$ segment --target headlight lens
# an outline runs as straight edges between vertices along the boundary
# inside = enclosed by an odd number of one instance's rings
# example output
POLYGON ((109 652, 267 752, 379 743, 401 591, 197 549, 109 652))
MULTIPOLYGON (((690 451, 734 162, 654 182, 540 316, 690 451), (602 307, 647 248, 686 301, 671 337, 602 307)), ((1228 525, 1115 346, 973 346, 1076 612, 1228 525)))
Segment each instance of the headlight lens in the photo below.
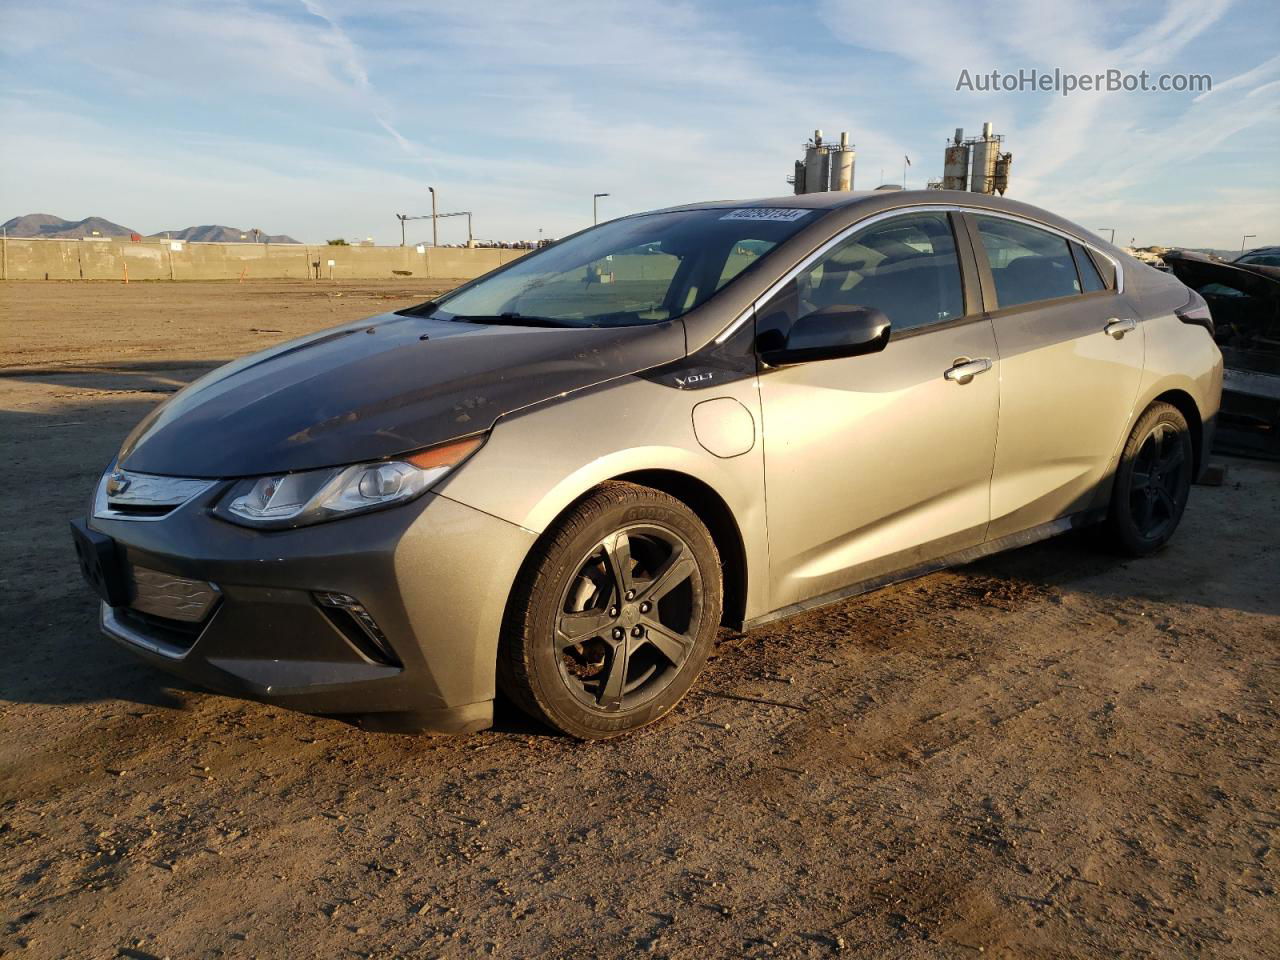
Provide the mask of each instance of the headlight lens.
POLYGON ((249 478, 235 484, 216 509, 216 514, 229 521, 249 526, 268 528, 290 528, 369 511, 414 499, 436 483, 478 449, 484 437, 473 437, 436 446, 396 459, 295 473, 249 478))

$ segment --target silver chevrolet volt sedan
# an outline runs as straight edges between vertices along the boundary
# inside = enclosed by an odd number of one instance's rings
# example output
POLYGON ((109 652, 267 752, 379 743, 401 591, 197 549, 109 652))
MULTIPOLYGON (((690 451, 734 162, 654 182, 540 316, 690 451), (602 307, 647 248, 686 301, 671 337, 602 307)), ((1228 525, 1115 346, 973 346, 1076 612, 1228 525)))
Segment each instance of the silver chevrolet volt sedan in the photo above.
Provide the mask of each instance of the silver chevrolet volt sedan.
POLYGON ((425 304, 311 335, 221 367, 157 407, 126 439, 73 532, 83 572, 100 595, 102 631, 151 663, 214 689, 390 730, 471 731, 490 726, 498 690, 533 716, 576 738, 609 738, 667 714, 695 682, 721 625, 744 629, 906 578, 1096 522, 1119 551, 1149 555, 1172 537, 1210 445, 1223 371, 1206 305, 1194 292, 1077 226, 1034 206, 965 192, 820 193, 756 201, 703 203, 625 217, 573 235, 425 304))

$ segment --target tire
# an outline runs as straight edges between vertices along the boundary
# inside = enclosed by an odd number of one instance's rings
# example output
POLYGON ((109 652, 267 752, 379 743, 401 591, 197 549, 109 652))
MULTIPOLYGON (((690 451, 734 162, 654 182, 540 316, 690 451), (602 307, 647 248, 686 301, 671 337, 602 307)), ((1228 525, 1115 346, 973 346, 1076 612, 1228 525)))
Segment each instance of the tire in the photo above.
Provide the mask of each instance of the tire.
POLYGON ((1114 550, 1128 556, 1147 556, 1163 548, 1176 530, 1186 506, 1192 482, 1194 452, 1187 421, 1181 412, 1171 405, 1161 402, 1150 405, 1138 420, 1125 445, 1116 474, 1109 512, 1104 528, 1105 539, 1114 550))
POLYGON ((628 483, 609 482, 587 496, 549 532, 522 572, 508 606, 499 647, 497 678, 500 689, 522 710, 565 734, 582 739, 601 739, 623 734, 660 719, 683 698, 703 668, 714 641, 722 609, 722 571, 716 546, 706 527, 684 503, 660 491, 628 483))

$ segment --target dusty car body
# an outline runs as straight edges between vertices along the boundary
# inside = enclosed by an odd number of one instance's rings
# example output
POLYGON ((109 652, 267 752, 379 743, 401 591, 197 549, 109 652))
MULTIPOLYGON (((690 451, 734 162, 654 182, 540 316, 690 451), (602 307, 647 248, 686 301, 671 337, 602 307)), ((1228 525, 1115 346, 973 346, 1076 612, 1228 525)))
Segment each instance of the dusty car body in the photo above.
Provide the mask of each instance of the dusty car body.
POLYGON ((358 716, 370 728, 460 732, 488 726, 499 684, 528 711, 576 737, 609 736, 660 717, 689 689, 721 622, 747 628, 881 585, 1098 521, 1124 526, 1131 553, 1151 552, 1171 536, 1213 435, 1222 365, 1200 302, 1179 283, 1054 214, 1012 201, 960 192, 830 193, 679 207, 609 222, 534 253, 429 304, 315 334, 231 364, 190 385, 139 423, 101 479, 86 519, 72 524, 84 574, 100 595, 102 630, 150 663, 216 689, 318 713, 358 716))

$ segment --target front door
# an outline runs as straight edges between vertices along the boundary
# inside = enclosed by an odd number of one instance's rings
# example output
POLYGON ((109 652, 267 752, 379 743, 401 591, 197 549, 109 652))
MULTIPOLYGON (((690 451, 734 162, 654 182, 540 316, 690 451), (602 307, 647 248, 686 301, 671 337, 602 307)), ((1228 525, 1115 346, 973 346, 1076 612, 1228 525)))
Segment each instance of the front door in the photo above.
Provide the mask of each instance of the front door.
POLYGON ((839 303, 880 308, 893 324, 890 341, 881 353, 763 369, 759 380, 762 406, 772 606, 780 608, 919 565, 941 555, 982 543, 989 518, 989 492, 999 405, 999 359, 990 322, 979 312, 967 312, 951 217, 945 212, 902 213, 868 226, 805 269, 757 311, 757 335, 762 345, 779 340, 799 316, 839 303))
POLYGON ((1021 221, 973 213, 978 260, 987 259, 995 300, 992 321, 1001 358, 1001 392, 999 432, 992 483, 990 539, 996 539, 1106 505, 1109 479, 1132 417, 1143 371, 1144 333, 1140 318, 1109 276, 1104 280, 1090 254, 1078 242, 1021 221))

